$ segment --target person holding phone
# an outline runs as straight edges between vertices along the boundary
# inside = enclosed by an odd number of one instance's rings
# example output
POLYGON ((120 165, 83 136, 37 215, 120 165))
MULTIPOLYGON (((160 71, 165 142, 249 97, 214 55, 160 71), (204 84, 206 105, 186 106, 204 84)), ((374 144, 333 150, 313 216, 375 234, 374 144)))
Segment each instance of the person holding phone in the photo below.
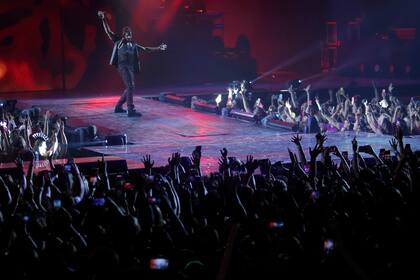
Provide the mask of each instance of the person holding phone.
POLYGON ((107 21, 105 12, 101 11, 98 11, 98 16, 102 22, 103 27, 110 40, 114 41, 114 45, 110 61, 110 64, 116 66, 124 83, 126 88, 115 106, 114 113, 123 113, 127 112, 127 117, 140 117, 142 113, 136 112, 133 100, 133 92, 135 83, 134 82, 135 74, 140 72, 139 55, 141 51, 162 51, 166 50, 167 46, 166 44, 162 44, 157 47, 145 47, 133 41, 133 37, 131 28, 127 26, 122 29, 122 34, 120 35, 116 34, 111 30, 107 21), (123 104, 127 102, 127 111, 123 109, 123 104))

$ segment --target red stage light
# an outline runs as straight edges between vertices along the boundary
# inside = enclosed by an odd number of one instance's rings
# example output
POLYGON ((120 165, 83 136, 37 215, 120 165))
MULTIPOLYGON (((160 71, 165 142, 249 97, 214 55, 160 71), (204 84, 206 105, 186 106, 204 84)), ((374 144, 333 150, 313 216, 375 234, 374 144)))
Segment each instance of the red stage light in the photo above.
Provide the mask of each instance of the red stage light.
POLYGON ((1 61, 0 62, 0 80, 4 78, 7 72, 7 67, 5 63, 1 61))

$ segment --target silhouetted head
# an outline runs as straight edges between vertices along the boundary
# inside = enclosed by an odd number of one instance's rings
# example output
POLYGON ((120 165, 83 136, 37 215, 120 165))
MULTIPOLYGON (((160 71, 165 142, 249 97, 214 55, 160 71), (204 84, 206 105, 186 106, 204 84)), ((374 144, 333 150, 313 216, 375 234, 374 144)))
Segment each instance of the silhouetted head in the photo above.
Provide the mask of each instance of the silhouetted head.
POLYGON ((132 33, 132 31, 130 27, 128 26, 124 26, 126 27, 123 27, 122 31, 122 35, 123 39, 128 40, 126 41, 131 41, 133 36, 132 33))

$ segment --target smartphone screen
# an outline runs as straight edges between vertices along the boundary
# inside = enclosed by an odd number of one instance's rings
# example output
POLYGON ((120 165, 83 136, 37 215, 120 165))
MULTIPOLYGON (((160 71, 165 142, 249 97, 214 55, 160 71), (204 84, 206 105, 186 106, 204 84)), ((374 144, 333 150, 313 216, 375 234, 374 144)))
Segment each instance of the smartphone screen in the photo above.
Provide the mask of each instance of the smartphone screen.
POLYGON ((64 166, 64 170, 67 172, 71 172, 72 167, 71 164, 65 164, 64 166))
POLYGON ((283 222, 269 222, 269 228, 281 228, 285 225, 284 224, 283 222))
POLYGON ((311 198, 314 200, 318 200, 320 196, 320 192, 318 191, 313 191, 311 194, 311 198))
POLYGON ((325 241, 324 239, 324 251, 327 253, 331 252, 334 248, 334 241, 330 239, 326 239, 325 241))
POLYGON ((160 203, 160 199, 158 198, 153 197, 149 197, 148 200, 149 204, 158 204, 160 203))
POLYGON ((105 198, 94 198, 92 203, 93 203, 94 206, 104 206, 105 204, 105 198))
POLYGON ((53 205, 54 209, 62 208, 61 207, 61 201, 60 199, 57 199, 53 200, 53 205))
POLYGON ((149 265, 150 269, 155 270, 164 270, 168 268, 169 263, 168 259, 162 258, 155 258, 150 260, 150 264, 149 265))

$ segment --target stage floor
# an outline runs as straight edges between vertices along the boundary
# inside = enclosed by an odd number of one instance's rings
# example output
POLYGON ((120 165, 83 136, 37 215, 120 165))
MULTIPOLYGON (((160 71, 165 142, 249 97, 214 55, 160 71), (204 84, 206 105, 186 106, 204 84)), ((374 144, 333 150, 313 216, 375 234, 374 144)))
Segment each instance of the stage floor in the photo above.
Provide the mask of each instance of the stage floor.
MULTIPOLYGON (((141 160, 144 155, 151 154, 156 166, 166 165, 171 153, 180 152, 182 156, 190 156, 196 145, 201 145, 203 157, 202 162, 203 170, 206 174, 218 170, 219 151, 224 147, 228 149, 229 155, 245 160, 248 153, 259 159, 269 158, 273 162, 279 161, 289 162, 288 148, 295 152, 294 144, 290 142, 291 132, 261 127, 250 123, 206 113, 195 112, 190 109, 136 96, 134 100, 137 109, 144 115, 140 118, 129 118, 124 114, 116 114, 112 112, 118 96, 107 97, 33 99, 19 100, 19 108, 26 108, 34 105, 61 115, 69 117, 68 124, 73 127, 84 127, 92 124, 96 125, 101 136, 127 134, 129 145, 123 146, 93 146, 81 148, 110 156, 127 159, 129 169, 143 168, 141 160)), ((377 152, 381 148, 389 149, 390 136, 378 136, 366 133, 360 133, 357 137, 360 145, 371 144, 377 152)), ((351 151, 351 141, 355 133, 341 133, 329 134, 326 145, 335 145, 341 150, 351 151)), ((302 144, 307 155, 309 147, 315 145, 314 135, 303 135, 302 144)), ((420 136, 406 137, 405 142, 410 144, 414 150, 420 149, 420 136)))

